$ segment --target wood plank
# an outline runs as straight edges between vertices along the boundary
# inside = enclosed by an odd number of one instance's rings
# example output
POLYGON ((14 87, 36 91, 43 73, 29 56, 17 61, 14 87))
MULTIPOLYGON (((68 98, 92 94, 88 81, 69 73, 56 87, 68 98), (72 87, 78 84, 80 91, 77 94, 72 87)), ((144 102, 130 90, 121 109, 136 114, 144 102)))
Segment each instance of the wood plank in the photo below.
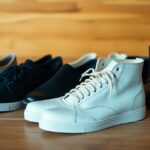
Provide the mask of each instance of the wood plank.
MULTIPOLYGON (((23 117, 23 110, 17 110, 19 111, 7 112, 0 113, 0 122, 3 120, 20 120, 21 119, 22 121, 23 117)), ((22 61, 23 61, 23 60, 22 59, 22 61)))
POLYGON ((147 55, 147 48, 149 45, 150 31, 150 27, 148 22, 150 21, 149 17, 145 16, 135 15, 129 15, 99 14, 95 15, 91 14, 56 14, 52 15, 30 14, 22 14, 18 15, 14 14, 1 14, 0 27, 0 45, 1 53, 5 54, 9 52, 14 52, 19 55, 26 56, 42 55, 44 53, 51 53, 55 55, 63 54, 61 56, 70 57, 74 52, 76 57, 82 54, 90 51, 94 51, 98 53, 98 55, 105 55, 113 51, 126 52, 124 53, 132 54, 147 55))
MULTIPOLYGON (((39 56, 48 53, 52 53, 53 55, 57 55, 62 54, 63 57, 69 58, 74 53, 74 57, 77 57, 85 53, 90 51, 94 51, 98 53, 98 55, 106 55, 113 51, 125 52, 131 55, 147 55, 147 48, 149 44, 150 34, 150 28, 149 24, 150 20, 148 13, 143 13, 142 11, 147 9, 148 4, 150 1, 146 0, 142 2, 144 3, 140 5, 138 0, 130 2, 121 1, 121 0, 113 3, 113 1, 100 1, 96 0, 92 1, 86 1, 87 3, 83 0, 71 0, 70 2, 67 0, 57 0, 56 3, 66 3, 64 2, 71 3, 85 4, 85 8, 87 8, 86 4, 91 5, 95 5, 93 8, 101 6, 102 8, 106 7, 103 5, 110 5, 118 7, 118 12, 109 12, 109 10, 104 13, 99 12, 95 13, 88 12, 72 13, 39 13, 21 13, 0 13, 0 44, 1 54, 4 55, 8 53, 13 52, 20 56, 28 57, 33 56, 39 56), (120 5, 125 8, 127 4, 132 6, 131 7, 144 5, 145 9, 138 8, 138 12, 132 13, 126 11, 126 13, 120 13, 120 5)), ((51 3, 55 2, 52 0, 45 2, 40 1, 38 2, 33 0, 31 3, 51 3)), ((22 0, 20 3, 25 3, 29 4, 31 2, 22 0)), ((14 3, 18 3, 18 1, 14 0, 10 2, 10 4, 14 3)), ((2 1, 0 4, 9 3, 2 1)), ((45 7, 41 7, 42 9, 45 7)))
POLYGON ((137 0, 132 0, 128 1, 122 0, 112 1, 114 0, 85 0, 43 0, 37 0, 39 1, 33 0, 32 1, 26 0, 28 1, 22 0, 1 0, 0 3, 0 12, 41 12, 45 13, 50 12, 79 12, 77 11, 84 12, 99 12, 112 13, 116 12, 123 13, 142 13, 149 14, 150 12, 149 5, 150 7, 150 1, 148 0, 141 1, 137 0))
POLYGON ((134 3, 131 1, 108 1, 102 0, 104 1, 86 1, 86 3, 84 2, 80 2, 78 5, 80 11, 85 12, 93 12, 94 14, 94 12, 98 13, 96 12, 107 13, 126 13, 135 14, 133 13, 138 14, 136 13, 141 14, 149 14, 150 12, 149 5, 150 7, 150 1, 141 1, 140 3, 138 2, 134 2, 134 3))
POLYGON ((15 1, 13 2, 7 2, 9 3, 4 2, 0 2, 0 12, 25 12, 23 13, 28 12, 38 12, 42 13, 47 12, 74 12, 78 11, 78 10, 77 6, 75 2, 57 2, 53 1, 49 3, 50 2, 46 2, 42 3, 44 2, 28 1, 15 1))
POLYGON ((20 58, 20 56, 28 58, 30 57, 34 57, 38 56, 39 57, 45 54, 61 55, 62 57, 69 58, 75 58, 80 56, 86 53, 91 51, 95 52, 100 56, 105 56, 110 53, 115 51, 117 52, 121 52, 126 53, 130 55, 148 55, 148 52, 149 40, 96 40, 73 40, 65 39, 67 40, 57 39, 42 38, 40 39, 27 38, 13 37, 9 37, 5 38, 0 38, 0 45, 1 49, 0 54, 5 55, 12 52, 17 54, 20 58))
MULTIPOLYGON (((31 149, 44 150, 42 149, 68 150, 72 149, 73 150, 77 150, 75 149, 82 150, 92 149, 95 150, 103 149, 112 150, 120 150, 118 149, 127 150, 139 150, 143 149, 145 150, 149 150, 150 146, 149 140, 150 138, 150 112, 148 109, 148 117, 143 121, 138 122, 124 125, 117 126, 112 128, 97 132, 93 133, 85 134, 79 134, 75 135, 67 134, 59 134, 55 133, 47 132, 40 130, 36 124, 25 122, 27 121, 19 120, 0 120, 0 141, 1 149, 4 150, 18 150, 23 149, 21 150, 31 149)), ((12 114, 12 118, 14 117, 14 113, 9 113, 12 114)), ((18 111, 22 114, 24 112, 18 111)))
POLYGON ((142 15, 136 16, 132 15, 134 16, 106 15, 100 15, 102 14, 93 15, 83 14, 85 15, 80 14, 68 15, 64 14, 46 15, 37 15, 29 14, 27 15, 22 15, 18 17, 11 15, 2 15, 0 23, 0 34, 1 36, 10 35, 16 35, 29 37, 33 35, 34 36, 35 34, 35 38, 41 36, 46 36, 56 38, 54 37, 66 38, 87 39, 85 38, 94 39, 105 39, 109 38, 114 39, 132 39, 136 38, 143 39, 150 38, 150 28, 149 24, 150 18, 146 16, 140 16, 142 15), (14 20, 12 20, 12 17, 14 17, 14 20))

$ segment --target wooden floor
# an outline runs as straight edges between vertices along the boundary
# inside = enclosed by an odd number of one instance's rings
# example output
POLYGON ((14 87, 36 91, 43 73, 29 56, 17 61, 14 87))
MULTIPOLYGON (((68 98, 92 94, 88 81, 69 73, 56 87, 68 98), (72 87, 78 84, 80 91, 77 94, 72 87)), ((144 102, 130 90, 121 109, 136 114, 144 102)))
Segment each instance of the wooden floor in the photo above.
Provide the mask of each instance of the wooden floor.
POLYGON ((75 135, 67 134, 61 134, 46 132, 39 129, 37 124, 27 122, 23 120, 23 110, 13 112, 5 113, 0 114, 0 150, 34 150, 32 149, 41 150, 150 150, 150 110, 147 111, 147 118, 143 121, 135 123, 118 126, 98 132, 86 134, 79 134, 75 135))

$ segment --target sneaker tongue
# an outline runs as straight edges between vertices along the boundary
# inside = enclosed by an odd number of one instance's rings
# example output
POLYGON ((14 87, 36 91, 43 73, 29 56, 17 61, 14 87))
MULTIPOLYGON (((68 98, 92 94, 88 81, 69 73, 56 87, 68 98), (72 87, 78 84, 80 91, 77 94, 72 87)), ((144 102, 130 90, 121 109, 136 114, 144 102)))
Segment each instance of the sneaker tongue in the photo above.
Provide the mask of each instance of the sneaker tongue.
POLYGON ((108 71, 106 70, 111 71, 115 68, 114 67, 119 63, 114 60, 113 60, 102 70, 104 71, 108 71))
POLYGON ((108 55, 108 58, 111 58, 114 59, 112 58, 117 59, 126 59, 127 58, 127 54, 119 53, 110 53, 112 54, 108 55))
POLYGON ((114 60, 110 59, 104 59, 106 58, 102 59, 98 59, 96 66, 96 71, 109 70, 109 71, 113 69, 118 63, 114 60))

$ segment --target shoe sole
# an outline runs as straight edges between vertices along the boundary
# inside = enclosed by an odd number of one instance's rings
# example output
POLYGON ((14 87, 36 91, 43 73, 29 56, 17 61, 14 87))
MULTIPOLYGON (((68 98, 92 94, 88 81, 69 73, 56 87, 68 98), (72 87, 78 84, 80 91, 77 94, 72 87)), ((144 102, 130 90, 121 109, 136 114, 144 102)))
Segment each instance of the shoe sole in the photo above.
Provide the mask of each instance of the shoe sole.
POLYGON ((17 110, 21 108, 22 108, 23 104, 22 105, 22 101, 17 101, 19 102, 5 103, 0 104, 0 112, 4 112, 17 110))
POLYGON ((23 103, 26 107, 28 103, 24 100, 23 99, 23 103))
POLYGON ((37 123, 39 122, 40 114, 31 112, 25 110, 24 113, 24 119, 27 121, 37 123))
POLYGON ((144 119, 146 114, 146 107, 139 109, 115 116, 114 116, 110 118, 97 123, 87 124, 78 124, 76 123, 72 124, 57 122, 50 120, 46 120, 41 118, 39 122, 39 128, 40 128, 44 130, 52 132, 65 133, 84 133, 97 131, 101 130, 114 126, 122 124, 124 124, 139 121, 144 119))

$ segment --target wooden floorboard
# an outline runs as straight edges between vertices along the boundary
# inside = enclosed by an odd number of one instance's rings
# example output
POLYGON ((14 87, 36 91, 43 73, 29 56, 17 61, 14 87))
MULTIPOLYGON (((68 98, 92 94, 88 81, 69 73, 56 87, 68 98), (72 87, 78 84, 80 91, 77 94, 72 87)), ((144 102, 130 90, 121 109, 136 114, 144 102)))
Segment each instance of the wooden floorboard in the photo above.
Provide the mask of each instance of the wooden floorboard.
POLYGON ((102 149, 103 150, 130 150, 128 149, 137 150, 150 150, 150 110, 147 111, 147 118, 143 121, 141 121, 134 123, 123 125, 118 126, 101 131, 93 133, 85 134, 78 134, 74 135, 70 134, 61 134, 42 131, 42 130, 38 128, 38 125, 34 123, 30 123, 23 120, 23 110, 13 112, 5 113, 0 113, 0 149, 3 150, 28 150, 36 148, 37 149, 45 150, 49 149, 56 150, 98 150, 102 149))

